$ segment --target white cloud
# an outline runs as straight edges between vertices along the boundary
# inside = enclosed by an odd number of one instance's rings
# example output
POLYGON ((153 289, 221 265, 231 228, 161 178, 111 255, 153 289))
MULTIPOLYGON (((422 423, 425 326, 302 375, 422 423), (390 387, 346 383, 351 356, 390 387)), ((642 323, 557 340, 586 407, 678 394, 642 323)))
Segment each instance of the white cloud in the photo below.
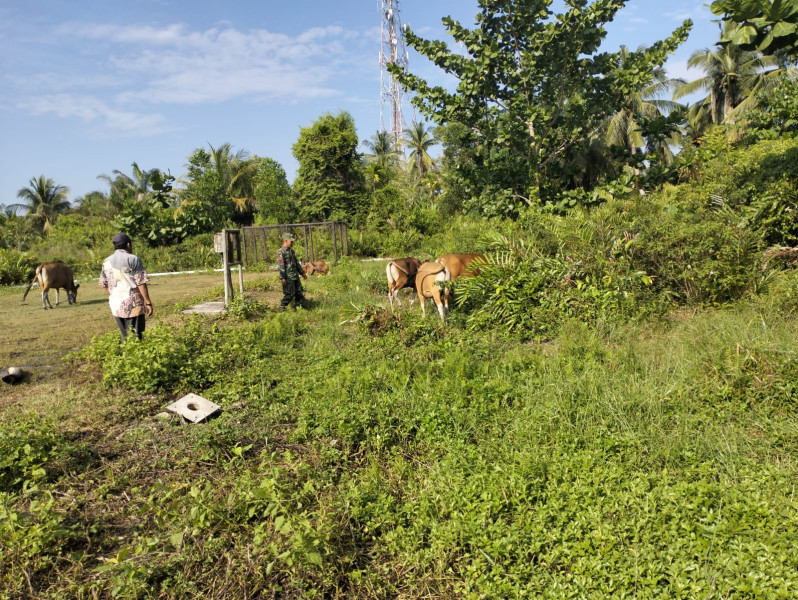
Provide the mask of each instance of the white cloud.
POLYGON ((50 95, 28 98, 24 103, 20 103, 18 107, 23 108, 35 115, 52 114, 62 118, 76 118, 88 124, 99 125, 104 129, 112 131, 118 135, 128 137, 145 137, 163 133, 163 127, 166 120, 161 114, 146 114, 116 109, 93 97, 64 94, 52 94, 50 95))
POLYGON ((703 3, 688 2, 682 5, 671 6, 670 10, 666 10, 661 14, 665 17, 677 21, 682 21, 688 19, 695 21, 704 21, 714 18, 708 6, 703 3))
POLYGON ((190 31, 183 25, 170 25, 160 29, 148 26, 73 25, 59 27, 60 34, 87 40, 110 42, 114 52, 107 60, 108 65, 115 73, 136 81, 136 85, 117 94, 118 101, 187 104, 224 101, 242 97, 255 100, 275 98, 292 101, 342 95, 343 91, 332 86, 332 80, 346 80, 342 73, 361 70, 366 66, 360 57, 362 52, 350 50, 364 39, 359 33, 336 26, 308 29, 295 37, 263 30, 241 31, 231 28, 190 31))

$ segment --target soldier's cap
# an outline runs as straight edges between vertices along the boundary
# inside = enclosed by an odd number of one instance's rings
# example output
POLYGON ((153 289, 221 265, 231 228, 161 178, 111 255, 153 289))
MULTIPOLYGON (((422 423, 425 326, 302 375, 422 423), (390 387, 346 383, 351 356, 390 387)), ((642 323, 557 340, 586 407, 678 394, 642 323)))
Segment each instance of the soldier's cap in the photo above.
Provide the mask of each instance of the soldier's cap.
POLYGON ((295 241, 295 239, 293 235, 289 233, 284 233, 282 237, 286 240, 295 241))
POLYGON ((114 235, 112 239, 112 243, 116 246, 123 246, 129 243, 132 243, 132 240, 126 233, 120 232, 114 235))

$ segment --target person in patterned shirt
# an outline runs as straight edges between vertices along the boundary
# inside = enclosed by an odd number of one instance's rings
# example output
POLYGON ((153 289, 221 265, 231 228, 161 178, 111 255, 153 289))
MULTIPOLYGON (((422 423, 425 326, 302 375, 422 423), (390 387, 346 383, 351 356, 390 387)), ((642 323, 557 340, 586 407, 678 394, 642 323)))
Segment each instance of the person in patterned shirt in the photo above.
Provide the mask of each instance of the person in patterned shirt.
POLYGON ((132 239, 124 233, 118 233, 113 236, 114 253, 103 261, 99 284, 108 294, 110 308, 121 332, 122 340, 126 340, 129 331, 134 331, 140 340, 145 329, 145 317, 153 315, 153 305, 148 293, 148 277, 139 258, 132 253, 132 239))
POLYGON ((293 235, 287 233, 283 235, 283 244, 277 253, 278 275, 283 288, 284 296, 281 302, 281 309, 285 310, 292 300, 298 305, 302 305, 305 299, 302 285, 299 279, 300 274, 307 281, 307 277, 292 248, 294 240, 293 235))

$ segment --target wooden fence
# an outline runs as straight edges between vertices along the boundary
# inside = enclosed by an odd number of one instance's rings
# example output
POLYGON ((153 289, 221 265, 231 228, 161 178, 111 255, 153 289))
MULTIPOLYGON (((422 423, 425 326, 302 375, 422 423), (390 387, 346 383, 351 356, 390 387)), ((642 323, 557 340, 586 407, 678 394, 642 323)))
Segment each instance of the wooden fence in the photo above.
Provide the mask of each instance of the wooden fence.
POLYGON ((295 246, 304 242, 304 257, 312 261, 316 261, 316 249, 314 245, 314 231, 317 236, 322 232, 330 231, 332 250, 334 261, 338 262, 340 256, 349 255, 349 248, 348 231, 346 223, 342 221, 331 221, 329 222, 285 224, 277 225, 242 227, 242 256, 244 264, 248 266, 262 262, 269 263, 276 261, 276 253, 282 240, 276 244, 272 243, 269 249, 269 233, 275 230, 279 231, 281 236, 285 233, 292 233, 296 239, 295 246))

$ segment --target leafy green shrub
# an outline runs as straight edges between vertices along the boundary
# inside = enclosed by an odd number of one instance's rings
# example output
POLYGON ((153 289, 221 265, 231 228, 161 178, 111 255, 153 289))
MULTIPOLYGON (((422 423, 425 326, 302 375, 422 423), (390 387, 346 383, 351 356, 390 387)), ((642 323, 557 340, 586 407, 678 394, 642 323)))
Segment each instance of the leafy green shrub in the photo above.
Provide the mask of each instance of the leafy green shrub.
POLYGON ((651 279, 644 271, 628 272, 621 268, 604 269, 604 276, 593 275, 583 261, 544 257, 529 247, 521 240, 499 236, 486 236, 484 240, 496 250, 487 254, 487 260, 476 277, 459 279, 455 286, 458 305, 469 312, 467 320, 470 327, 478 329, 499 329, 525 337, 538 338, 550 336, 557 332, 564 321, 574 319, 585 322, 595 322, 600 319, 617 319, 634 317, 639 312, 638 295, 645 285, 651 285, 651 279))
POLYGON ((758 99, 758 108, 745 114, 746 122, 745 141, 757 141, 765 139, 776 139, 796 134, 798 130, 798 80, 793 76, 781 72, 778 84, 770 89, 760 93, 758 99))
POLYGON ((31 578, 55 569, 58 562, 58 555, 62 547, 73 532, 73 528, 65 524, 55 498, 50 492, 29 495, 26 502, 19 502, 13 495, 0 491, 0 565, 0 596, 4 598, 23 598, 29 595, 31 588, 31 578))
POLYGON ((72 355, 72 359, 82 359, 97 363, 102 367, 105 385, 145 392, 198 391, 229 378, 230 373, 240 369, 242 378, 251 370, 258 369, 263 361, 285 346, 290 347, 296 341, 300 327, 296 319, 283 315, 273 315, 262 322, 233 330, 223 328, 217 323, 209 324, 200 317, 189 318, 179 326, 158 324, 145 332, 142 340, 132 339, 120 344, 119 334, 111 332, 95 338, 88 347, 72 355))
POLYGON ((46 476, 45 466, 62 451, 63 442, 52 422, 39 419, 28 418, 14 423, 0 426, 0 492, 13 490, 43 480, 46 476))
MULTIPOLYGON (((133 250, 141 259, 148 272, 172 272, 199 269, 217 268, 221 266, 220 255, 214 252, 213 245, 213 234, 207 233, 184 238, 179 243, 161 248, 151 248, 143 244, 134 246, 133 250)), ((112 252, 112 247, 108 254, 112 252)))
POLYGON ((35 272, 38 261, 30 254, 26 252, 22 252, 12 249, 4 249, 0 248, 0 285, 23 284, 30 282, 35 272))

